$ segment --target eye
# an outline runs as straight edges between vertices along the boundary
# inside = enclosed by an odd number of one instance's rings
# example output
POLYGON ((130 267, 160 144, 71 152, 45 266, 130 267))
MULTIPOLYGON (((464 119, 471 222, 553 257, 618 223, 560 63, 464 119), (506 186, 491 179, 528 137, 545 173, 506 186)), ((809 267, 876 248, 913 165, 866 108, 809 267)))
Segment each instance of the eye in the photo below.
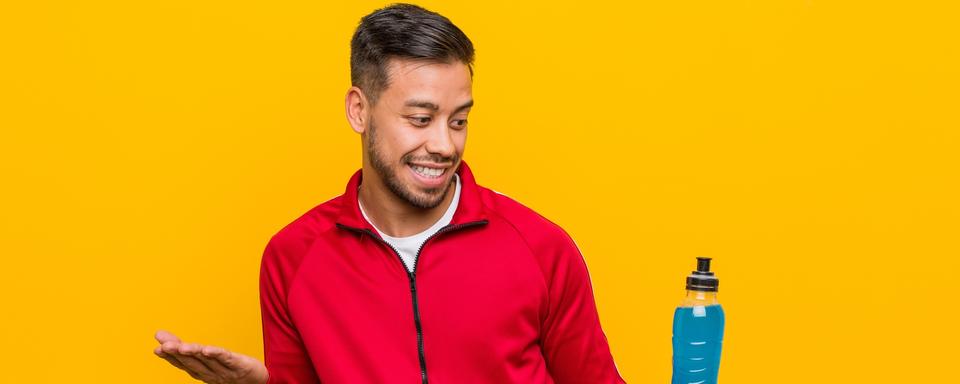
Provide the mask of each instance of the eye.
POLYGON ((465 119, 457 119, 452 121, 452 127, 460 129, 465 128, 467 125, 467 120, 465 119))
POLYGON ((412 123, 414 125, 419 127, 423 127, 428 126, 431 120, 431 117, 427 116, 411 116, 413 117, 409 117, 409 119, 412 123))

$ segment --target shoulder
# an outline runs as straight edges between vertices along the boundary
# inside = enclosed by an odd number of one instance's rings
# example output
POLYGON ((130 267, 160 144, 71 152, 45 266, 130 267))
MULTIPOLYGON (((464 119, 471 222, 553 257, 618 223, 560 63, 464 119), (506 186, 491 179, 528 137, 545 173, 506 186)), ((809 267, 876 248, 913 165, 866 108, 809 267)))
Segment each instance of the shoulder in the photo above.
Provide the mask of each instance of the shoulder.
POLYGON ((534 251, 550 251, 565 247, 575 246, 569 234, 558 224, 533 209, 502 193, 486 187, 481 187, 481 195, 490 215, 500 219, 512 226, 534 251))
POLYGON ((490 216, 493 220, 501 220, 509 225, 514 230, 527 246, 548 287, 553 287, 556 283, 570 281, 568 277, 571 271, 585 271, 585 262, 579 248, 571 236, 558 224, 532 209, 505 194, 486 188, 482 194, 490 216))
POLYGON ((336 217, 343 203, 344 197, 340 195, 316 206, 307 211, 288 224, 283 227, 271 237, 264 252, 263 263, 299 264, 315 240, 335 226, 336 217))

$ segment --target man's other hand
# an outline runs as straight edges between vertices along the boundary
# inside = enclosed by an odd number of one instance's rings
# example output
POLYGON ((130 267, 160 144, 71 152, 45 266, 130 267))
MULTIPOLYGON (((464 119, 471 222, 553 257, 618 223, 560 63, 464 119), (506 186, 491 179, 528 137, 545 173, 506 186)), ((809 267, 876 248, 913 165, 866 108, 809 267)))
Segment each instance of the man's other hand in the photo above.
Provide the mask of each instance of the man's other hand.
POLYGON ((254 358, 229 351, 223 348, 193 343, 184 343, 176 336, 166 331, 160 330, 154 335, 160 345, 155 348, 154 353, 176 367, 185 371, 193 378, 211 384, 266 384, 268 380, 268 373, 266 368, 261 362, 254 358))

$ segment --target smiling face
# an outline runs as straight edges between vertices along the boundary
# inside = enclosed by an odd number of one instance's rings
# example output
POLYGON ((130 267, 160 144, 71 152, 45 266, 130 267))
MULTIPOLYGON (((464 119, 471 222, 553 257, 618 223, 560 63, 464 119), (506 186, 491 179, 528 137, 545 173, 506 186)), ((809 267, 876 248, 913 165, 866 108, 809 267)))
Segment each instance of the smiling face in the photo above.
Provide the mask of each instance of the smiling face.
POLYGON ((464 153, 467 131, 467 116, 472 105, 472 81, 469 66, 456 61, 444 63, 391 59, 388 68, 389 84, 380 94, 374 106, 369 108, 363 134, 365 169, 369 163, 380 184, 402 201, 417 208, 428 209, 436 207, 443 201, 454 182, 453 176, 464 153))

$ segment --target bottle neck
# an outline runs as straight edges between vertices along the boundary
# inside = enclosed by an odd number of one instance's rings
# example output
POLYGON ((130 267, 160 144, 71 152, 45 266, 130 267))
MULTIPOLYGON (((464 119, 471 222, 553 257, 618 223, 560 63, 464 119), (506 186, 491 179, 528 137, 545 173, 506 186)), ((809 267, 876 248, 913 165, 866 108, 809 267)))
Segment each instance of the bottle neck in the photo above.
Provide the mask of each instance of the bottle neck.
POLYGON ((717 297, 717 292, 700 291, 692 290, 686 290, 686 296, 680 306, 700 306, 715 305, 719 304, 717 297))

